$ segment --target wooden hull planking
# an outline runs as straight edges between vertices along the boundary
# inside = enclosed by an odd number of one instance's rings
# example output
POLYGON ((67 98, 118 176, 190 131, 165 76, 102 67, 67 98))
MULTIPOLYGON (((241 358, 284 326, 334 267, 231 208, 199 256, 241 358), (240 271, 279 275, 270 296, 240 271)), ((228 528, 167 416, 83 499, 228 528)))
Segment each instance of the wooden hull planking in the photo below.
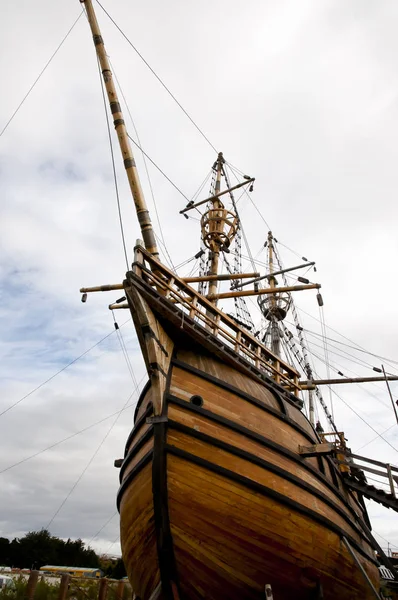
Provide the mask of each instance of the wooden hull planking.
POLYGON ((372 592, 341 540, 343 535, 348 539, 372 582, 378 587, 379 576, 372 548, 361 526, 364 510, 355 496, 344 489, 341 476, 328 458, 302 458, 298 453, 299 445, 317 442, 316 435, 301 411, 262 384, 224 364, 201 349, 169 342, 168 347, 173 349, 173 358, 169 357, 164 385, 149 385, 142 395, 136 414, 135 426, 126 446, 126 456, 121 471, 121 487, 118 498, 121 518, 121 541, 124 560, 135 594, 142 600, 149 600, 161 581, 163 598, 253 599, 264 597, 264 584, 271 584, 276 600, 311 598, 320 580, 325 598, 358 599, 372 598, 372 592), (158 422, 148 422, 156 412, 158 422))

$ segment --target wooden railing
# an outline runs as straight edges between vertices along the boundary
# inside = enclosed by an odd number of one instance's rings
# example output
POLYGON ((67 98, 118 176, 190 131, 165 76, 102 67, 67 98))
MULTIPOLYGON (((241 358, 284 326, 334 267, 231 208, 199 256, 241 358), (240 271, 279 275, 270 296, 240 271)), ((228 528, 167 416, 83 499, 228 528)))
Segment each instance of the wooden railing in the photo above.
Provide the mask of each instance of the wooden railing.
POLYGON ((260 370, 264 372, 297 396, 300 390, 299 381, 299 373, 290 365, 274 354, 251 333, 239 325, 230 317, 224 313, 196 290, 157 260, 141 246, 136 246, 135 251, 135 259, 133 265, 133 273, 155 289, 181 311, 181 322, 183 326, 184 314, 193 319, 230 348, 260 370))
POLYGON ((346 462, 350 467, 352 469, 358 469, 372 475, 368 475, 369 483, 391 494, 394 498, 398 498, 398 467, 372 459, 355 454, 348 453, 346 462))
POLYGON ((376 478, 369 476, 370 484, 380 488, 386 492, 391 494, 394 498, 398 498, 398 467, 373 459, 352 453, 346 446, 346 440, 343 432, 320 433, 321 441, 333 444, 336 455, 336 460, 341 471, 350 474, 360 471, 366 472, 376 476, 376 478))

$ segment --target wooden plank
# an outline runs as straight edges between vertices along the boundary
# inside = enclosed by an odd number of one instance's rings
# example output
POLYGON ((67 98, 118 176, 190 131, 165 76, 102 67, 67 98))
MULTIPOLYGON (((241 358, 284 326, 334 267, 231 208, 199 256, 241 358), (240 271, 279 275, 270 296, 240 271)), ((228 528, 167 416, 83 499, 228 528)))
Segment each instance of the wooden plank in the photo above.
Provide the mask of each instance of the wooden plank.
POLYGON ((195 430, 200 431, 243 450, 249 452, 258 457, 271 462, 277 466, 286 470, 296 476, 301 478, 325 494, 330 494, 342 509, 345 505, 338 496, 334 496, 330 489, 320 479, 296 462, 269 448, 265 447, 261 444, 252 440, 241 434, 230 430, 199 415, 194 414, 174 405, 170 405, 168 411, 170 420, 174 420, 195 430))
MULTIPOLYGON (((201 589, 207 589, 206 598, 232 597, 259 598, 259 590, 264 588, 264 577, 283 594, 281 598, 308 598, 308 588, 300 582, 303 566, 310 567, 330 584, 342 600, 366 598, 366 590, 360 577, 353 573, 352 562, 346 555, 342 561, 339 537, 304 517, 283 509, 267 498, 258 498, 255 493, 239 489, 237 485, 226 481, 217 475, 203 471, 197 465, 188 465, 175 456, 169 458, 168 474, 169 482, 170 516, 176 556, 178 562, 182 589, 190 598, 200 597, 201 589), (224 588, 225 595, 214 593, 224 588), (241 589, 242 597, 236 591, 241 589)), ((378 580, 377 567, 361 559, 374 581, 378 580)))
MULTIPOLYGON (((204 399, 204 407, 217 414, 233 420, 261 434, 266 430, 268 438, 277 441, 291 450, 297 452, 299 444, 305 444, 308 440, 298 432, 294 432, 275 416, 264 412, 261 408, 253 405, 232 393, 226 390, 221 390, 216 386, 193 374, 174 367, 171 381, 170 390, 172 394, 187 401, 194 393, 201 395, 204 399)), ((317 467, 316 459, 309 459, 317 467)))
POLYGON ((153 449, 154 442, 153 437, 147 441, 140 449, 129 463, 125 469, 123 473, 123 481, 126 477, 132 471, 139 461, 153 449))
POLYGON ((141 470, 130 484, 128 489, 122 498, 120 506, 121 534, 121 543, 123 558, 127 573, 135 594, 141 598, 148 598, 159 583, 160 577, 158 568, 152 492, 152 465, 151 463, 141 470))
POLYGON ((222 449, 218 448, 182 433, 171 429, 168 434, 168 443, 206 460, 217 466, 223 467, 265 486, 302 505, 313 510, 324 517, 335 523, 355 539, 360 539, 356 530, 352 527, 332 508, 321 499, 284 478, 242 458, 235 456, 222 449))

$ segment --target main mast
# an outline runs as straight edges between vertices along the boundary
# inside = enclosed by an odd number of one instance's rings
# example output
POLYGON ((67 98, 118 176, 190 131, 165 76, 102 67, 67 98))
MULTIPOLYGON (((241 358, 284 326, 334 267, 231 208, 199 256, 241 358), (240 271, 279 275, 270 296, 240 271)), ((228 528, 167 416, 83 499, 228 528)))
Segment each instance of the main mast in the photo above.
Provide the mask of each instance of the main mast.
MULTIPOLYGON (((212 203, 212 208, 214 211, 223 209, 225 207, 217 196, 221 190, 221 177, 224 160, 222 152, 219 152, 216 164, 215 197, 212 203)), ((215 238, 211 250, 209 275, 217 276, 219 268, 220 246, 218 239, 215 238)), ((215 232, 221 232, 223 225, 222 221, 214 220, 218 213, 214 213, 212 226, 215 232)), ((214 294, 217 292, 218 282, 217 280, 209 282, 209 294, 214 294)), ((217 304, 217 300, 213 300, 214 304, 217 304)))
POLYGON ((130 188, 133 198, 145 248, 156 257, 159 256, 153 228, 143 193, 138 172, 131 147, 122 112, 113 79, 109 61, 106 53, 104 43, 91 0, 80 0, 81 3, 85 5, 87 16, 92 33, 97 55, 99 61, 113 119, 114 125, 118 136, 119 144, 130 188))
MULTIPOLYGON (((270 322, 271 330, 271 351, 278 356, 280 356, 280 336, 279 329, 276 317, 277 300, 276 293, 270 295, 269 305, 270 304, 269 310, 271 323, 270 322)), ((271 231, 268 231, 268 246, 269 279, 270 288, 274 289, 276 286, 275 276, 273 274, 274 270, 273 257, 274 252, 273 243, 273 236, 271 231)))

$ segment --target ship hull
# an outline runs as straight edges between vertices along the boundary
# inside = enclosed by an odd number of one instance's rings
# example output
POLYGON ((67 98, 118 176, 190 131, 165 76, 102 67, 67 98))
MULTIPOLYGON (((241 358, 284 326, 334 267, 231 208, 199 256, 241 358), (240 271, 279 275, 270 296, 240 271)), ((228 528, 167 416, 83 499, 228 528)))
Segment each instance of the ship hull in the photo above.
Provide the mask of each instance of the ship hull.
POLYGON ((343 536, 347 538, 361 564, 374 584, 378 586, 378 572, 370 545, 360 525, 363 516, 361 507, 354 496, 345 492, 340 475, 326 458, 300 458, 298 447, 317 441, 307 420, 298 409, 267 389, 197 348, 196 352, 176 349, 168 371, 162 414, 153 419, 154 391, 150 385, 143 395, 137 412, 136 425, 128 441, 121 477, 119 500, 123 557, 136 595, 143 600, 150 599, 162 582, 161 598, 243 598, 252 599, 264 597, 264 586, 270 584, 277 600, 316 598, 317 590, 322 584, 324 598, 361 599, 373 597, 370 587, 342 542, 343 536))
POLYGON ((136 598, 142 600, 256 599, 264 597, 266 584, 271 585, 275 600, 335 600, 362 600, 375 597, 371 586, 379 587, 379 575, 369 532, 365 507, 358 496, 347 489, 337 466, 329 456, 304 456, 301 449, 321 442, 303 412, 297 394, 297 377, 289 366, 281 363, 275 371, 275 358, 259 347, 256 338, 240 329, 189 286, 137 246, 133 273, 128 273, 124 288, 150 378, 137 406, 134 427, 127 441, 120 477, 118 500, 123 558, 136 598), (145 261, 151 262, 152 271, 145 268, 145 261), (273 367, 275 378, 266 375, 273 367))

